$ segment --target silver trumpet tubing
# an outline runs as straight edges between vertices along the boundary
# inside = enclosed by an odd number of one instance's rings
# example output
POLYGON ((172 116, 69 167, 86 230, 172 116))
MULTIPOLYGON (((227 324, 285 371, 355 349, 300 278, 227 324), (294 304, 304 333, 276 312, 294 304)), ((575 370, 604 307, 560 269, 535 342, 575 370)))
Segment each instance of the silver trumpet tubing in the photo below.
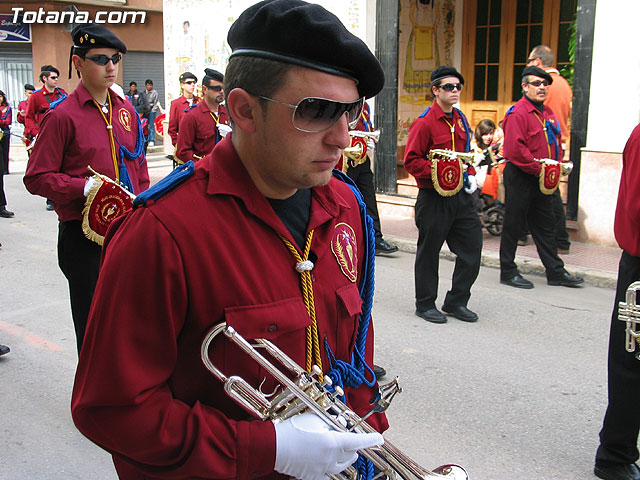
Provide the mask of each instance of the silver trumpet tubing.
MULTIPOLYGON (((570 175, 572 171, 574 166, 572 161, 562 162, 564 161, 559 161, 561 171, 561 175, 564 176, 570 175)), ((547 163, 549 159, 534 159, 537 161, 542 164, 547 163)), ((552 160, 552 162, 550 163, 557 162, 552 160)))
POLYGON ((355 137, 360 137, 368 139, 372 139, 373 141, 377 143, 379 139, 380 135, 380 130, 376 130, 371 132, 354 130, 350 130, 352 131, 349 131, 349 135, 355 137))
MULTIPOLYGON (((626 292, 626 301, 619 302, 618 319, 626 323, 625 349, 631 353, 635 351, 637 346, 640 342, 640 332, 637 330, 640 323, 640 306, 637 302, 638 298, 637 294, 640 289, 640 282, 636 281, 629 286, 626 292)), ((640 351, 634 356, 640 361, 640 351)))
POLYGON ((453 160, 456 159, 460 159, 463 164, 469 165, 473 165, 475 161, 475 154, 472 152, 463 153, 465 152, 459 152, 447 149, 433 149, 429 151, 428 157, 430 161, 436 160, 441 158, 453 160))
MULTIPOLYGON (((385 411, 394 396, 401 391, 396 379, 380 388, 380 398, 366 416, 360 417, 338 398, 344 393, 338 386, 332 394, 327 387, 333 383, 326 374, 320 381, 322 373, 318 367, 314 366, 311 373, 307 372, 271 342, 265 339, 254 339, 252 344, 224 322, 213 327, 206 335, 201 346, 201 359, 207 369, 224 384, 226 394, 253 416, 264 421, 280 422, 294 415, 309 411, 315 413, 334 430, 357 433, 368 433, 377 431, 364 420, 373 413, 385 411), (272 394, 266 395, 239 376, 227 376, 212 363, 209 356, 210 343, 221 333, 253 359, 275 379, 279 386, 272 394), (287 370, 283 371, 257 350, 262 350, 287 370)), ((359 451, 363 456, 370 460, 380 472, 373 479, 383 479, 386 475, 389 479, 420 480, 468 480, 467 472, 459 465, 444 465, 432 470, 425 469, 407 456, 385 439, 384 445, 359 451)), ((341 473, 330 477, 335 480, 358 480, 358 473, 353 466, 341 473)))

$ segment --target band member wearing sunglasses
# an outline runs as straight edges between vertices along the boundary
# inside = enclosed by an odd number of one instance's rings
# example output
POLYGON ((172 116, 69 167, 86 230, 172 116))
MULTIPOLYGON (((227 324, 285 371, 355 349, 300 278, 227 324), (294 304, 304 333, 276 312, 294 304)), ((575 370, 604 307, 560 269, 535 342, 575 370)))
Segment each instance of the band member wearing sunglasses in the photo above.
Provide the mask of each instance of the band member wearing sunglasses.
MULTIPOLYGON (((153 187, 139 198, 140 205, 110 229, 91 315, 75 381, 71 410, 76 424, 84 434, 111 453, 121 479, 198 478, 285 478, 315 479, 341 471, 358 459, 355 451, 383 442, 379 433, 361 434, 333 431, 312 412, 278 422, 256 420, 225 394, 222 384, 202 365, 201 346, 210 328, 225 321, 246 338, 269 338, 306 371, 315 363, 346 391, 346 401, 360 416, 371 410, 370 400, 377 392, 373 364, 373 332, 370 320, 370 294, 365 292, 373 279, 366 268, 375 258, 374 238, 362 227, 365 207, 342 173, 332 171, 350 141, 349 130, 358 120, 365 99, 378 93, 384 85, 383 69, 368 48, 323 7, 298 0, 268 0, 247 8, 230 28, 227 39, 232 51, 225 75, 224 94, 233 129, 205 159, 176 168, 162 190, 153 187)), ((258 387, 265 375, 252 358, 218 337, 203 354, 214 364, 258 387)), ((380 431, 388 426, 383 413, 373 413, 366 421, 380 431)), ((276 382, 268 375, 260 390, 272 392, 276 382)))
POLYGON ((470 151, 470 127, 464 114, 454 106, 459 100, 464 78, 453 66, 440 66, 433 71, 431 77, 431 92, 435 101, 411 126, 404 157, 405 169, 415 177, 419 190, 416 206, 415 219, 419 232, 415 265, 416 315, 432 323, 447 323, 447 318, 436 306, 438 287, 439 253, 445 241, 456 257, 451 289, 447 293, 442 308, 444 312, 463 321, 474 322, 479 318, 476 313, 467 308, 471 288, 479 273, 482 244, 481 226, 471 194, 476 190, 475 169, 469 165, 465 173, 463 163, 459 161, 430 160, 429 155, 432 149, 445 149, 463 153, 470 151))
POLYGON ((214 146, 223 138, 224 130, 221 131, 220 125, 228 125, 229 120, 226 108, 222 103, 224 99, 223 81, 225 75, 215 70, 207 68, 202 82, 203 94, 203 101, 199 102, 196 107, 187 112, 181 120, 176 154, 179 160, 184 163, 190 160, 196 161, 201 159, 213 150, 214 146))
POLYGON ((73 43, 70 60, 81 78, 75 90, 59 103, 53 104, 42 122, 39 136, 27 166, 24 182, 29 192, 52 199, 59 219, 58 263, 69 284, 71 308, 79 351, 82 344, 89 310, 98 275, 101 247, 85 237, 82 228, 82 213, 85 202, 87 179, 91 174, 87 167, 91 166, 97 172, 120 182, 136 195, 148 187, 149 179, 143 150, 144 139, 139 127, 138 115, 132 105, 109 89, 117 78, 119 63, 127 47, 106 27, 96 24, 81 24, 72 30, 73 43))
POLYGON ((200 101, 200 97, 194 95, 197 82, 197 78, 192 72, 183 72, 179 78, 182 95, 171 102, 169 124, 168 131, 172 141, 172 145, 177 146, 179 127, 183 116, 200 101))
POLYGON ((553 81, 550 75, 539 67, 529 66, 523 70, 522 83, 523 97, 507 111, 503 122, 504 136, 504 156, 508 161, 503 174, 506 199, 504 222, 500 246, 500 282, 516 288, 531 289, 535 285, 520 275, 515 260, 518 239, 526 218, 539 255, 546 271, 547 283, 551 285, 574 287, 583 283, 583 279, 569 274, 564 267, 564 263, 558 256, 554 230, 554 218, 552 202, 553 189, 547 187, 559 179, 559 169, 552 179, 546 173, 548 167, 552 173, 562 159, 562 150, 560 144, 560 129, 555 115, 551 109, 543 104, 546 96, 546 88, 553 81))
POLYGON ((45 65, 41 67, 39 79, 43 85, 41 89, 36 90, 29 98, 25 116, 25 124, 24 135, 27 146, 39 132, 40 125, 45 113, 49 110, 51 104, 62 97, 66 95, 65 91, 57 86, 59 78, 59 70, 51 65, 45 65))

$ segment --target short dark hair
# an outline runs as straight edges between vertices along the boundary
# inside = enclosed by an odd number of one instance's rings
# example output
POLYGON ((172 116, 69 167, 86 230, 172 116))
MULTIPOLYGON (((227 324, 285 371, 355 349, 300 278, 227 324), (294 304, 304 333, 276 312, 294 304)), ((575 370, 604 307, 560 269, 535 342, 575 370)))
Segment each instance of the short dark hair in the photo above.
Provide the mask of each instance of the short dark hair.
POLYGON ((151 79, 147 79, 146 81, 145 79, 145 85, 149 84, 152 85, 153 85, 153 81, 151 79))
POLYGON ((51 65, 45 65, 41 67, 41 71, 39 76, 40 82, 44 83, 46 78, 48 78, 51 74, 52 73, 56 73, 59 77, 59 70, 53 66, 51 65))
POLYGON ((137 87, 137 83, 135 81, 131 81, 129 84, 130 87, 134 85, 137 87))
MULTIPOLYGON (((223 87, 225 94, 225 101, 227 101, 228 94, 235 88, 241 88, 252 94, 270 97, 282 87, 285 77, 289 71, 296 67, 294 65, 263 58, 244 56, 239 56, 230 58, 225 74, 223 87)), ((267 101, 260 99, 263 106, 266 105, 267 101)))
POLYGON ((24 90, 33 91, 35 91, 35 87, 33 85, 29 84, 24 84, 24 90))

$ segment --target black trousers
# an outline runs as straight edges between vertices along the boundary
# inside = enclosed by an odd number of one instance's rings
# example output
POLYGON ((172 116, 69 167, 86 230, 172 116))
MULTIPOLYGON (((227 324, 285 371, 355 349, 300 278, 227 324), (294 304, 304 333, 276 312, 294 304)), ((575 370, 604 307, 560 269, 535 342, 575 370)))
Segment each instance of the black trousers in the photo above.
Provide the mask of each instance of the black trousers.
POLYGON ((375 231, 376 244, 382 240, 382 236, 374 184, 374 177, 371 168, 371 162, 368 156, 365 162, 354 167, 349 167, 346 174, 355 182, 358 188, 363 195, 368 214, 372 217, 375 231))
POLYGON ((478 275, 481 261, 482 241, 481 224, 472 197, 463 191, 451 197, 443 197, 431 188, 420 188, 415 207, 415 221, 419 232, 415 264, 416 310, 424 311, 435 307, 438 290, 439 274, 439 253, 445 241, 456 256, 451 288, 447 293, 444 302, 445 306, 466 306, 470 297, 470 290, 478 275))
POLYGON ((640 427, 640 360, 635 358, 635 353, 627 352, 625 348, 625 337, 626 323, 618 320, 618 302, 625 300, 627 287, 633 282, 640 280, 640 259, 623 251, 619 266, 616 295, 611 322, 608 357, 608 405, 600 434, 600 444, 596 456, 596 463, 600 464, 613 463, 630 464, 639 459, 638 438, 640 427))
POLYGON ((0 141, 0 207, 3 207, 7 205, 6 197, 4 190, 4 175, 9 173, 8 165, 9 159, 9 147, 10 137, 8 131, 0 141))
POLYGON ((540 258, 546 270, 547 278, 557 277, 564 273, 564 262, 558 257, 554 231, 554 219, 552 199, 552 195, 545 195, 539 190, 538 178, 526 173, 511 163, 507 163, 504 172, 504 179, 506 199, 504 221, 500 246, 500 258, 501 278, 507 280, 511 278, 518 273, 515 258, 518 238, 523 231, 523 223, 526 219, 540 258))
POLYGON ((58 263, 61 270, 67 279, 69 286, 71 309, 76 335, 78 354, 82 345, 87 323, 90 308, 98 277, 101 253, 101 246, 87 239, 82 231, 81 221, 74 221, 60 222, 59 226, 58 247, 58 263))
POLYGON ((554 232, 556 243, 558 249, 570 249, 570 244, 569 235, 566 226, 566 215, 561 195, 559 189, 557 189, 552 196, 552 200, 554 219, 554 232))

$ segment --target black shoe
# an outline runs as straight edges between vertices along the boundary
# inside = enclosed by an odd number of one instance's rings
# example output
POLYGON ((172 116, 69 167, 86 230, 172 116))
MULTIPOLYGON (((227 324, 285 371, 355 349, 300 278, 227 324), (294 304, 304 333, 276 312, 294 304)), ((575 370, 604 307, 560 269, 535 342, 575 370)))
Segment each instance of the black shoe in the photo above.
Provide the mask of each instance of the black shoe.
POLYGON ((51 200, 47 199, 46 204, 46 210, 49 211, 50 211, 54 210, 53 203, 51 200))
POLYGON ((383 239, 380 240, 380 241, 376 243, 376 255, 383 255, 390 254, 394 253, 398 251, 398 247, 394 245, 391 245, 388 243, 383 239))
POLYGON ((444 312, 462 321, 469 322, 476 322, 478 319, 478 315, 464 306, 443 306, 442 309, 444 312))
POLYGON ((640 468, 634 463, 630 464, 620 464, 596 465, 594 468, 594 474, 598 477, 605 480, 640 480, 640 468))
POLYGON ((515 274, 512 278, 508 279, 501 278, 499 283, 511 286, 516 288, 529 289, 535 288, 534 287, 533 283, 523 278, 520 274, 515 274))
POLYGON ((558 248, 557 251, 558 254, 566 255, 570 253, 570 248, 562 249, 564 248, 558 248))
POLYGON ((575 287, 584 283, 584 278, 570 275, 566 270, 561 276, 553 278, 548 278, 547 283, 549 284, 547 285, 558 286, 575 287))
POLYGON ((0 355, 4 355, 10 352, 10 348, 9 347, 4 345, 0 345, 0 355))
POLYGON ((435 308, 424 311, 416 310, 416 315, 432 323, 442 324, 447 322, 447 318, 440 311, 435 308))
POLYGON ((14 212, 9 211, 3 206, 4 207, 0 207, 0 217, 9 218, 15 217, 14 216, 14 212))
POLYGON ((373 366, 373 370, 377 380, 379 380, 386 375, 386 370, 382 367, 374 364, 373 366))

